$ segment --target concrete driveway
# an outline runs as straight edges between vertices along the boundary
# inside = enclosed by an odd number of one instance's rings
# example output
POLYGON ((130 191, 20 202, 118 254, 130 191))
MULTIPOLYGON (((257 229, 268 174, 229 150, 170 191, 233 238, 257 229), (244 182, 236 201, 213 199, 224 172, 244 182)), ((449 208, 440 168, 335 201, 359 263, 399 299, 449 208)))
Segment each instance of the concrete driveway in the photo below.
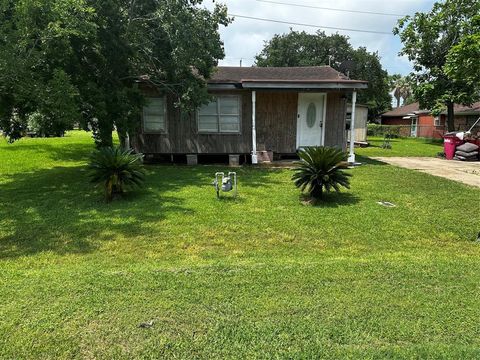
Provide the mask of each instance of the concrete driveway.
POLYGON ((393 165, 409 169, 417 170, 422 172, 460 182, 473 186, 480 187, 480 162, 463 162, 453 160, 449 161, 437 158, 419 157, 374 157, 373 159, 393 165))

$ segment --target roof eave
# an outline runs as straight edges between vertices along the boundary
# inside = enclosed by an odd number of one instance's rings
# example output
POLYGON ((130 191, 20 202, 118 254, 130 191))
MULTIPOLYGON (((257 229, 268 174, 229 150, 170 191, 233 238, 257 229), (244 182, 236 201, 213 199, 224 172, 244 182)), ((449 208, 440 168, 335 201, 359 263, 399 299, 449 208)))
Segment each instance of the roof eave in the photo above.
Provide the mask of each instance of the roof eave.
POLYGON ((330 89, 350 89, 355 90, 366 89, 368 88, 368 84, 364 82, 357 82, 353 81, 349 82, 323 81, 309 81, 307 82, 303 81, 273 82, 243 81, 242 84, 243 88, 248 89, 330 89))
POLYGON ((401 117, 406 116, 409 114, 407 113, 404 113, 400 114, 382 114, 379 116, 384 117, 401 117))
POLYGON ((213 90, 225 90, 242 89, 242 88, 241 84, 235 83, 208 83, 207 85, 208 89, 213 90))

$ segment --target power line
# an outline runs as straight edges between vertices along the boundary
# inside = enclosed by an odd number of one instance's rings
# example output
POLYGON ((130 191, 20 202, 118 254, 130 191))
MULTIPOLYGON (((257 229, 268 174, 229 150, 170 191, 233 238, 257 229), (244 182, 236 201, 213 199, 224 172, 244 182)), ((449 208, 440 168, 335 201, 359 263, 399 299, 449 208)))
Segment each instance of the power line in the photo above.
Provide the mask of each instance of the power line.
POLYGON ((291 22, 271 19, 253 17, 241 15, 232 14, 228 14, 228 16, 241 18, 260 21, 277 23, 291 25, 295 25, 316 28, 327 29, 344 31, 355 32, 369 33, 387 35, 393 35, 393 33, 387 32, 378 31, 370 30, 355 29, 347 28, 334 27, 319 25, 300 23, 291 22))
POLYGON ((257 2, 261 2, 282 5, 298 7, 317 9, 333 11, 344 12, 356 13, 374 15, 391 16, 398 17, 402 17, 407 16, 404 14, 387 13, 379 12, 368 11, 356 10, 351 10, 335 8, 315 6, 313 5, 307 5, 291 3, 277 1, 267 0, 256 0, 257 2))

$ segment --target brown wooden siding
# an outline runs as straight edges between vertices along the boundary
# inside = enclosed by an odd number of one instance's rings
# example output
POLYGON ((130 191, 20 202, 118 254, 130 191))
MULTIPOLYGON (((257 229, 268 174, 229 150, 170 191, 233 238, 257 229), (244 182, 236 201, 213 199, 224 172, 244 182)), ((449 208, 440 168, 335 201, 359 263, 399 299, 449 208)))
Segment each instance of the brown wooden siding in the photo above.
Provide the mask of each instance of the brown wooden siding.
POLYGON ((257 132, 257 151, 272 151, 278 153, 296 153, 296 145, 298 94, 297 92, 257 92, 256 112, 257 132))
POLYGON ((339 92, 332 92, 327 94, 327 105, 325 127, 325 146, 338 147, 344 149, 346 148, 346 100, 342 98, 345 93, 339 92))
MULTIPOLYGON (((167 95, 167 132, 163 134, 150 134, 144 133, 140 130, 137 135, 132 138, 132 144, 136 150, 143 153, 163 154, 249 154, 252 149, 252 116, 252 110, 251 91, 247 90, 212 91, 213 94, 235 94, 240 95, 242 100, 241 129, 240 134, 199 134, 197 130, 197 115, 182 117, 179 110, 174 107, 174 101, 173 96, 167 95)), ((277 153, 296 153, 298 98, 298 92, 287 92, 257 91, 256 114, 257 138, 257 147, 259 151, 270 150, 277 153)), ((346 102, 342 97, 344 93, 340 92, 332 92, 327 94, 327 105, 325 127, 325 145, 346 148, 345 118, 346 112, 346 102)), ((145 89, 146 96, 159 96, 160 94, 151 89, 145 89)))
MULTIPOLYGON (((167 96, 167 133, 163 134, 150 134, 140 131, 132 143, 136 150, 144 153, 171 154, 186 154, 190 153, 195 154, 221 154, 250 153, 252 147, 251 122, 252 104, 250 91, 222 91, 221 94, 233 94, 240 95, 242 103, 241 110, 241 122, 239 134, 206 134, 198 133, 197 128, 197 115, 193 114, 186 117, 182 117, 179 109, 175 108, 174 104, 174 100, 172 96, 167 96)), ((150 92, 146 92, 150 96, 155 96, 150 92)))

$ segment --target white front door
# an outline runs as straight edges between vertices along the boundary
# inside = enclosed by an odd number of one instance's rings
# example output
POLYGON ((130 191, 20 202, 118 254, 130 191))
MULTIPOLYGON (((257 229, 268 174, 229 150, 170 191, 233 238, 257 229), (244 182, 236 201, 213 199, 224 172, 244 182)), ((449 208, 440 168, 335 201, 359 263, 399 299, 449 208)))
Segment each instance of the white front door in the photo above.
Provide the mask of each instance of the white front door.
POLYGON ((411 137, 417 137, 418 119, 417 117, 412 117, 411 120, 411 137))
POLYGON ((298 101, 297 137, 297 148, 309 146, 321 146, 324 142, 324 113, 326 97, 326 94, 320 93, 300 93, 298 101))

